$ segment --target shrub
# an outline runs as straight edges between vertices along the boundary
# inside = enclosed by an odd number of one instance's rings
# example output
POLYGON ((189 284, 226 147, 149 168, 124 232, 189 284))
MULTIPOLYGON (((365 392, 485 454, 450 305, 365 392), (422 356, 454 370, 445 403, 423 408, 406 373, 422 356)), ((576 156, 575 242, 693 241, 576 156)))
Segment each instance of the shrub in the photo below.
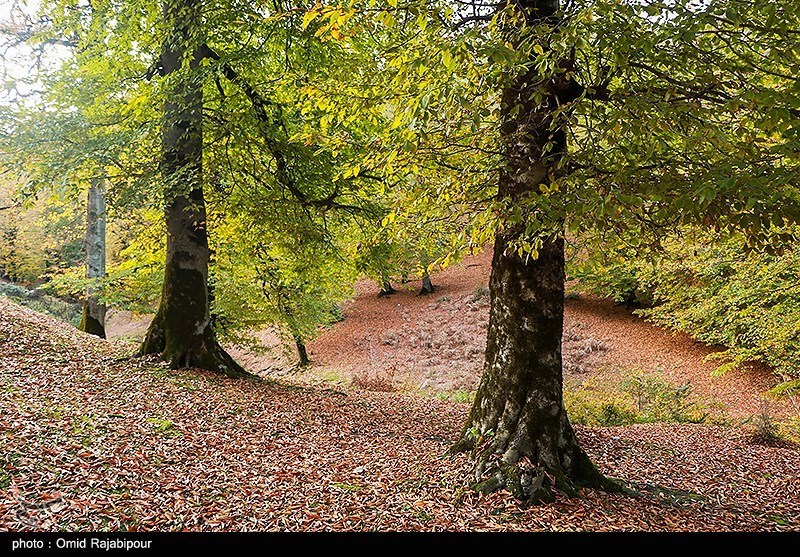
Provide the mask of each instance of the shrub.
POLYGON ((20 285, 6 282, 0 281, 0 294, 5 296, 19 304, 38 312, 46 314, 77 327, 79 323, 81 315, 81 307, 79 304, 67 301, 48 295, 44 294, 39 290, 29 290, 20 285))
POLYGON ((690 384, 672 385, 655 374, 636 370, 627 373, 617 384, 601 384, 592 379, 575 386, 568 386, 565 390, 565 404, 571 421, 582 425, 605 426, 614 426, 638 423, 673 422, 682 423, 702 423, 708 421, 710 414, 705 404, 694 396, 690 384))
POLYGON ((700 236, 691 241, 676 237, 662 241, 663 251, 656 254, 638 255, 623 251, 606 250, 599 260, 585 260, 575 263, 572 273, 579 278, 581 289, 620 299, 632 290, 647 294, 637 295, 638 299, 652 298, 652 307, 636 310, 639 314, 660 325, 684 332, 707 344, 724 346, 725 350, 712 356, 724 360, 716 372, 722 373, 748 361, 760 361, 773 367, 777 375, 785 380, 797 378, 800 367, 800 245, 792 245, 780 253, 777 249, 758 251, 750 250, 741 237, 722 239, 707 236, 700 236))

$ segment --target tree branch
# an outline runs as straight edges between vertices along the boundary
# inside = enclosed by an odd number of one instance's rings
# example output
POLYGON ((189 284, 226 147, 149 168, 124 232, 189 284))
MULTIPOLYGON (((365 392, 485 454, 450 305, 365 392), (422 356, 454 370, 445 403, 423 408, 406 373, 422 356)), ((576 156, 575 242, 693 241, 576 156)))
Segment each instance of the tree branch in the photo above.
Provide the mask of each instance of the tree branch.
MULTIPOLYGON (((364 212, 365 208, 357 206, 339 203, 335 200, 339 193, 339 187, 335 188, 331 194, 321 199, 311 199, 298 187, 296 182, 291 175, 285 154, 278 142, 269 133, 261 133, 266 145, 276 164, 276 179, 283 186, 303 205, 323 210, 336 209, 352 212, 364 212)), ((232 83, 238 86, 250 101, 257 119, 265 126, 274 127, 278 126, 285 127, 281 117, 276 118, 270 115, 269 108, 273 108, 278 114, 282 114, 282 106, 264 97, 243 77, 227 62, 223 61, 218 53, 211 49, 206 43, 201 46, 201 56, 219 62, 222 74, 232 83)))

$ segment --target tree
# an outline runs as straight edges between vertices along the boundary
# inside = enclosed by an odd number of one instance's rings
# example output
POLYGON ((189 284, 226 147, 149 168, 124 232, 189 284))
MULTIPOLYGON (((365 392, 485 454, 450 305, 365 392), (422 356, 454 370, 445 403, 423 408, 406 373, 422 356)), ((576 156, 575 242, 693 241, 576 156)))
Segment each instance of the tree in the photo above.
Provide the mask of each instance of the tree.
MULTIPOLYGON (((115 36, 128 33, 141 37, 140 27, 148 24, 131 4, 112 6, 106 3, 68 1, 40 3, 37 15, 17 2, 0 31, 8 71, 15 75, 21 66, 30 65, 30 71, 9 83, 2 112, 3 138, 3 165, 12 173, 18 175, 18 196, 27 202, 58 204, 57 210, 64 215, 80 206, 79 199, 86 199, 83 222, 82 260, 79 268, 74 258, 63 262, 49 273, 39 272, 39 280, 51 279, 47 285, 60 293, 85 298, 79 329, 104 337, 106 228, 110 208, 128 217, 143 198, 131 184, 152 183, 146 161, 130 155, 137 150, 152 152, 146 139, 149 115, 129 104, 131 100, 141 101, 141 87, 130 77, 144 72, 135 61, 139 53, 121 45, 115 36)), ((63 240, 63 232, 48 231, 53 239, 63 240)))
MULTIPOLYGON (((302 14, 281 11, 280 6, 253 7, 241 2, 221 3, 194 19, 171 15, 188 10, 201 11, 200 3, 165 4, 161 18, 148 2, 86 3, 67 0, 44 1, 41 14, 18 36, 33 37, 34 45, 69 44, 71 53, 48 78, 47 96, 28 114, 13 122, 18 160, 33 159, 29 176, 42 183, 74 175, 76 167, 93 176, 94 169, 83 168, 91 152, 101 164, 115 167, 109 174, 109 201, 115 209, 134 206, 123 218, 135 221, 150 215, 146 208, 156 205, 166 213, 167 243, 165 270, 151 263, 161 242, 152 243, 149 231, 137 224, 119 263, 112 261, 111 274, 104 282, 103 299, 134 303, 134 309, 147 311, 152 297, 149 286, 163 272, 162 301, 140 353, 159 353, 174 366, 207 364, 217 370, 216 359, 231 369, 234 364, 221 354, 213 329, 218 323, 224 332, 253 321, 241 311, 228 313, 240 321, 232 326, 215 317, 221 293, 210 297, 206 283, 230 283, 220 272, 215 277, 211 255, 222 244, 207 235, 208 223, 223 221, 229 206, 249 213, 267 230, 292 234, 297 222, 309 222, 318 229, 345 229, 342 223, 371 212, 372 193, 360 194, 367 179, 377 184, 379 179, 367 177, 359 148, 330 150, 295 134, 316 116, 294 101, 301 86, 325 86, 330 60, 349 56, 344 48, 332 48, 299 27, 302 14), (168 37, 161 42, 163 53, 155 63, 149 64, 165 27, 168 37), (196 276, 196 286, 178 275, 186 271, 183 258, 196 276), (148 286, 148 292, 120 293, 119 286, 148 286), (195 334, 179 321, 192 318, 202 331, 195 334), (130 248, 148 243, 146 258, 130 248), (159 134, 163 155, 153 158, 159 134), (161 134, 151 123, 163 119, 161 134), (161 158, 157 173, 151 161, 161 158), (33 151, 37 158, 21 155, 33 151), (43 127, 41 121, 58 124, 43 127)), ((353 139, 359 142, 357 121, 348 124, 353 139)), ((302 338, 308 338, 305 311, 302 338)), ((338 284, 338 292, 350 285, 338 284)))
MULTIPOLYGON (((475 476, 482 482, 478 489, 491 491, 501 486, 508 488, 519 498, 534 501, 552 499, 554 487, 571 494, 580 486, 609 489, 614 485, 600 474, 579 445, 563 404, 561 343, 564 307, 565 269, 563 232, 556 230, 543 239, 534 256, 519 253, 516 247, 525 236, 525 224, 511 224, 496 233, 489 286, 491 307, 483 376, 457 450, 477 450, 480 457, 475 476)), ((555 175, 567 149, 565 123, 558 109, 574 102, 582 92, 566 72, 543 82, 537 68, 532 67, 513 78, 502 90, 500 134, 505 162, 499 177, 498 197, 513 205, 521 206, 555 175)), ((559 25, 559 0, 518 0, 519 24, 526 27, 559 25)), ((512 46, 519 46, 520 32, 516 29, 508 34, 512 46)))
MULTIPOLYGON (((86 276, 88 280, 104 278, 106 273, 106 191, 104 178, 95 178, 90 185, 87 196, 85 247, 85 260, 86 276)), ((106 304, 97 298, 94 287, 87 286, 79 329, 102 338, 106 338, 105 325, 106 304)))
MULTIPOLYGON (((550 500, 558 490, 574 495, 581 486, 616 490, 619 485, 601 476, 580 447, 563 407, 560 349, 563 313, 565 236, 602 235, 632 239, 640 250, 656 247, 660 233, 678 226, 691 225, 743 231, 756 244, 785 239, 781 226, 800 219, 796 184, 790 178, 797 151, 789 146, 796 126, 789 97, 775 92, 788 90, 789 79, 776 89, 774 74, 787 75, 774 35, 761 45, 751 37, 758 26, 774 27, 779 14, 796 23, 798 9, 789 2, 760 14, 752 3, 726 0, 702 6, 684 3, 647 5, 599 0, 561 4, 556 0, 518 0, 499 6, 472 1, 469 13, 434 3, 398 5, 372 17, 393 30, 373 77, 374 89, 392 99, 381 109, 395 117, 386 134, 397 148, 385 158, 388 167, 403 160, 409 180, 395 182, 404 193, 392 195, 398 217, 421 212, 434 221, 458 223, 453 250, 481 247, 488 234, 495 238, 490 289, 492 300, 484 373, 473 408, 455 450, 470 450, 475 458, 476 487, 485 491, 506 487, 526 501, 550 500), (743 63, 732 38, 752 49, 743 63), (753 15, 754 24, 735 15, 734 5, 753 15), (494 188, 486 184, 488 176, 496 179, 494 188)), ((791 33, 791 23, 779 25, 791 33)))
POLYGON ((310 363, 306 342, 316 336, 323 327, 341 319, 337 304, 352 295, 352 285, 355 280, 354 266, 340 239, 335 237, 327 238, 322 230, 309 221, 298 220, 294 230, 278 229, 263 215, 247 212, 247 198, 238 199, 234 196, 231 214, 215 224, 217 247, 213 276, 215 288, 215 312, 223 334, 238 345, 257 351, 262 347, 256 333, 268 327, 281 339, 288 355, 289 349, 296 350, 297 364, 302 367, 310 363))
POLYGON ((211 324, 208 276, 209 254, 206 211, 203 190, 202 160, 203 154, 203 81, 199 70, 202 57, 202 0, 178 0, 163 3, 163 16, 170 30, 160 57, 160 73, 169 83, 163 110, 161 169, 165 185, 165 215, 167 238, 164 283, 159 307, 139 351, 139 355, 158 354, 174 368, 195 367, 217 371, 236 377, 247 374, 219 344, 211 324))

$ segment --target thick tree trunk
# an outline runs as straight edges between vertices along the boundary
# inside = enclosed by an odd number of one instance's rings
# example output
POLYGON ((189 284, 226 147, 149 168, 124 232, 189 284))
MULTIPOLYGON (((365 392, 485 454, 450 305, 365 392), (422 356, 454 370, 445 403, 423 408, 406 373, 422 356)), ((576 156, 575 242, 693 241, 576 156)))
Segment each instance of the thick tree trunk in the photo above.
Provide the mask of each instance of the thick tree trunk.
POLYGON ((307 366, 310 362, 305 344, 301 335, 295 335, 294 338, 296 347, 298 354, 299 359, 298 366, 303 367, 307 366))
MULTIPOLYGON (((490 283, 490 320, 482 379, 465 428, 454 450, 471 450, 476 459, 475 470, 476 489, 486 492, 505 487, 522 500, 536 502, 553 500, 555 489, 574 495, 581 486, 616 490, 616 485, 602 476, 579 445, 563 405, 561 345, 564 301, 564 240, 560 230, 543 233, 541 249, 531 257, 517 254, 515 242, 524 238, 526 222, 512 223, 496 234, 490 283)), ((544 83, 533 67, 527 73, 517 76, 503 91, 501 136, 503 140, 506 161, 500 177, 498 197, 525 210, 527 200, 539 193, 539 186, 556 176, 559 162, 566 150, 566 134, 562 124, 553 120, 556 109, 575 99, 576 84, 563 75, 544 83)), ((556 23, 558 0, 517 0, 517 7, 525 13, 527 26, 556 23)))
POLYGON ((230 376, 243 376, 247 373, 221 348, 211 326, 208 275, 209 252, 206 215, 202 186, 202 83, 199 76, 201 37, 201 0, 179 0, 164 3, 164 17, 172 26, 173 32, 166 42, 161 57, 162 74, 172 81, 164 106, 161 169, 165 184, 165 215, 167 231, 165 274, 160 306, 140 349, 139 354, 158 354, 174 368, 197 367, 221 372, 230 376), (191 57, 189 71, 180 68, 187 55, 191 57))
MULTIPOLYGON (((104 278, 106 271, 106 245, 105 182, 104 178, 96 178, 91 183, 87 197, 87 208, 85 246, 85 257, 86 275, 87 279, 104 278)), ((106 334, 104 326, 106 310, 105 304, 99 301, 94 293, 95 288, 87 287, 79 329, 85 332, 104 338, 106 334)))
POLYGON ((511 238, 499 233, 495 241, 490 284, 491 308, 484 369, 480 386, 458 448, 476 450, 477 461, 475 470, 476 488, 484 492, 507 487, 517 498, 534 502, 551 500, 555 489, 574 495, 578 486, 605 488, 612 486, 595 468, 578 443, 564 408, 562 396, 562 362, 561 345, 564 303, 564 243, 561 237, 547 239, 535 259, 524 259, 508 248, 511 238))

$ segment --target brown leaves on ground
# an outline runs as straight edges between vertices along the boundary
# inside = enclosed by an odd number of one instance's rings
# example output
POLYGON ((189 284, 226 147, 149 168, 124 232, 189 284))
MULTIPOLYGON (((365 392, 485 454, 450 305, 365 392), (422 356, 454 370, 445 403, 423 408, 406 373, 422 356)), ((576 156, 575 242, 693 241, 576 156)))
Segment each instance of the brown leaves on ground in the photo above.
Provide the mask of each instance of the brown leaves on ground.
POLYGON ((469 467, 466 457, 444 455, 466 417, 467 405, 407 394, 346 391, 228 379, 193 370, 173 372, 150 360, 122 360, 115 346, 86 335, 0 298, 0 529, 13 530, 760 530, 800 529, 799 449, 750 445, 744 431, 705 426, 663 425, 577 430, 583 445, 605 473, 631 481, 696 492, 703 498, 675 504, 590 491, 583 499, 559 499, 555 504, 522 510, 507 493, 479 496, 465 489, 469 467))

